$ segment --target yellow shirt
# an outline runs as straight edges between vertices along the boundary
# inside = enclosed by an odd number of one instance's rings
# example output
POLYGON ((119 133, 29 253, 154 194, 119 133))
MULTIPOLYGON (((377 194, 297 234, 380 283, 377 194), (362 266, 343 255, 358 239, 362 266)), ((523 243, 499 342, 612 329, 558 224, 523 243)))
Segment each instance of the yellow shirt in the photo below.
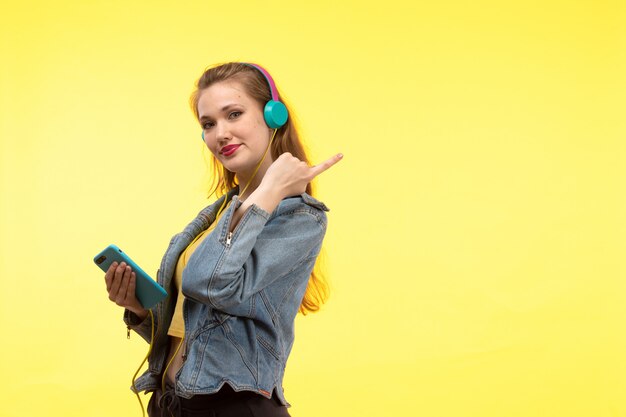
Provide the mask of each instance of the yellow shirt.
POLYGON ((187 247, 181 254, 177 263, 174 276, 176 286, 178 291, 175 309, 170 326, 168 330, 168 335, 180 338, 184 337, 183 304, 184 297, 182 293, 182 273, 187 264, 188 260, 196 249, 215 227, 222 213, 226 211, 230 202, 229 202, 220 215, 213 221, 209 227, 198 235, 187 247))

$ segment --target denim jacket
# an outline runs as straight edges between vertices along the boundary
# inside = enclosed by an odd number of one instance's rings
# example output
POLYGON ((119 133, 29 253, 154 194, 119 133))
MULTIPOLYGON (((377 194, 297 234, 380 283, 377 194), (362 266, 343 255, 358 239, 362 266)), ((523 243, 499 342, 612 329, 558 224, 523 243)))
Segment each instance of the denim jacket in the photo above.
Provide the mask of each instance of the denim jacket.
MULTIPOLYGON (((198 394, 209 394, 218 391, 226 381, 237 391, 250 390, 270 398, 275 388, 280 403, 289 406, 284 396, 282 384, 286 363, 294 341, 294 321, 324 237, 327 223, 326 206, 306 193, 283 200, 271 214, 253 204, 242 217, 233 232, 229 233, 233 213, 241 204, 234 189, 227 195, 234 200, 220 218, 215 228, 194 251, 183 272, 182 291, 185 297, 183 308, 185 335, 183 346, 183 364, 176 376, 176 393, 186 399, 198 394)), ((148 369, 135 383, 137 391, 152 391, 161 386, 160 376, 164 370, 169 347, 168 330, 176 301, 176 290, 173 275, 181 252, 204 230, 213 222, 223 198, 200 211, 195 219, 171 239, 157 274, 157 280, 168 292, 167 298, 152 309, 155 321, 155 333, 148 369)), ((134 314, 126 309, 123 321, 149 343, 151 338, 151 321, 149 317, 142 321, 134 314)))

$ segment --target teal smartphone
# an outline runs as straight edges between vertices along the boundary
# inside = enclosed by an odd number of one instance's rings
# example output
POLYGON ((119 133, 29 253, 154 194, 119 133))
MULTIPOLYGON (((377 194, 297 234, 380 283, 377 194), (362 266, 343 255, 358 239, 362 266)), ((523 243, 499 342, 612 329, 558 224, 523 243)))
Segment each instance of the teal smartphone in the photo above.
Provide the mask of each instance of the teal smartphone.
POLYGON ((124 262, 131 267, 136 276, 136 288, 135 293, 136 297, 145 309, 149 309, 153 307, 167 296, 167 292, 132 260, 128 255, 115 245, 111 244, 94 257, 95 264, 106 273, 110 266, 114 262, 124 262))

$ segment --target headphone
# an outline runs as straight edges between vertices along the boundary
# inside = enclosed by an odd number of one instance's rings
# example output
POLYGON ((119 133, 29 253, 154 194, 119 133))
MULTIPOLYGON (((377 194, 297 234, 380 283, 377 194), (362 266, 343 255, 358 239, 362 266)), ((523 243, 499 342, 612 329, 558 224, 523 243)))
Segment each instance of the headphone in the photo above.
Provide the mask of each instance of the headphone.
MULTIPOLYGON (((265 78, 270 88, 271 98, 264 106, 264 119, 269 128, 276 129, 282 127, 286 122, 288 118, 288 112, 286 106, 279 100, 276 86, 270 74, 263 68, 257 64, 247 63, 242 63, 244 64, 256 68, 265 78)), ((204 130, 202 133, 202 139, 204 142, 204 130)))

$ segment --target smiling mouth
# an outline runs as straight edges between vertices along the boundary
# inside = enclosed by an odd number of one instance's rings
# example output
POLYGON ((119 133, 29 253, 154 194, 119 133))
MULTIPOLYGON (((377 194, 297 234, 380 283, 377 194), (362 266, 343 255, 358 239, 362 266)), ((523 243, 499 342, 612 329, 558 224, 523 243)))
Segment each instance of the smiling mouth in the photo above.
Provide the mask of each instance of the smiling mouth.
POLYGON ((220 153, 225 156, 229 156, 233 154, 240 146, 241 145, 228 145, 224 147, 223 147, 220 153))

